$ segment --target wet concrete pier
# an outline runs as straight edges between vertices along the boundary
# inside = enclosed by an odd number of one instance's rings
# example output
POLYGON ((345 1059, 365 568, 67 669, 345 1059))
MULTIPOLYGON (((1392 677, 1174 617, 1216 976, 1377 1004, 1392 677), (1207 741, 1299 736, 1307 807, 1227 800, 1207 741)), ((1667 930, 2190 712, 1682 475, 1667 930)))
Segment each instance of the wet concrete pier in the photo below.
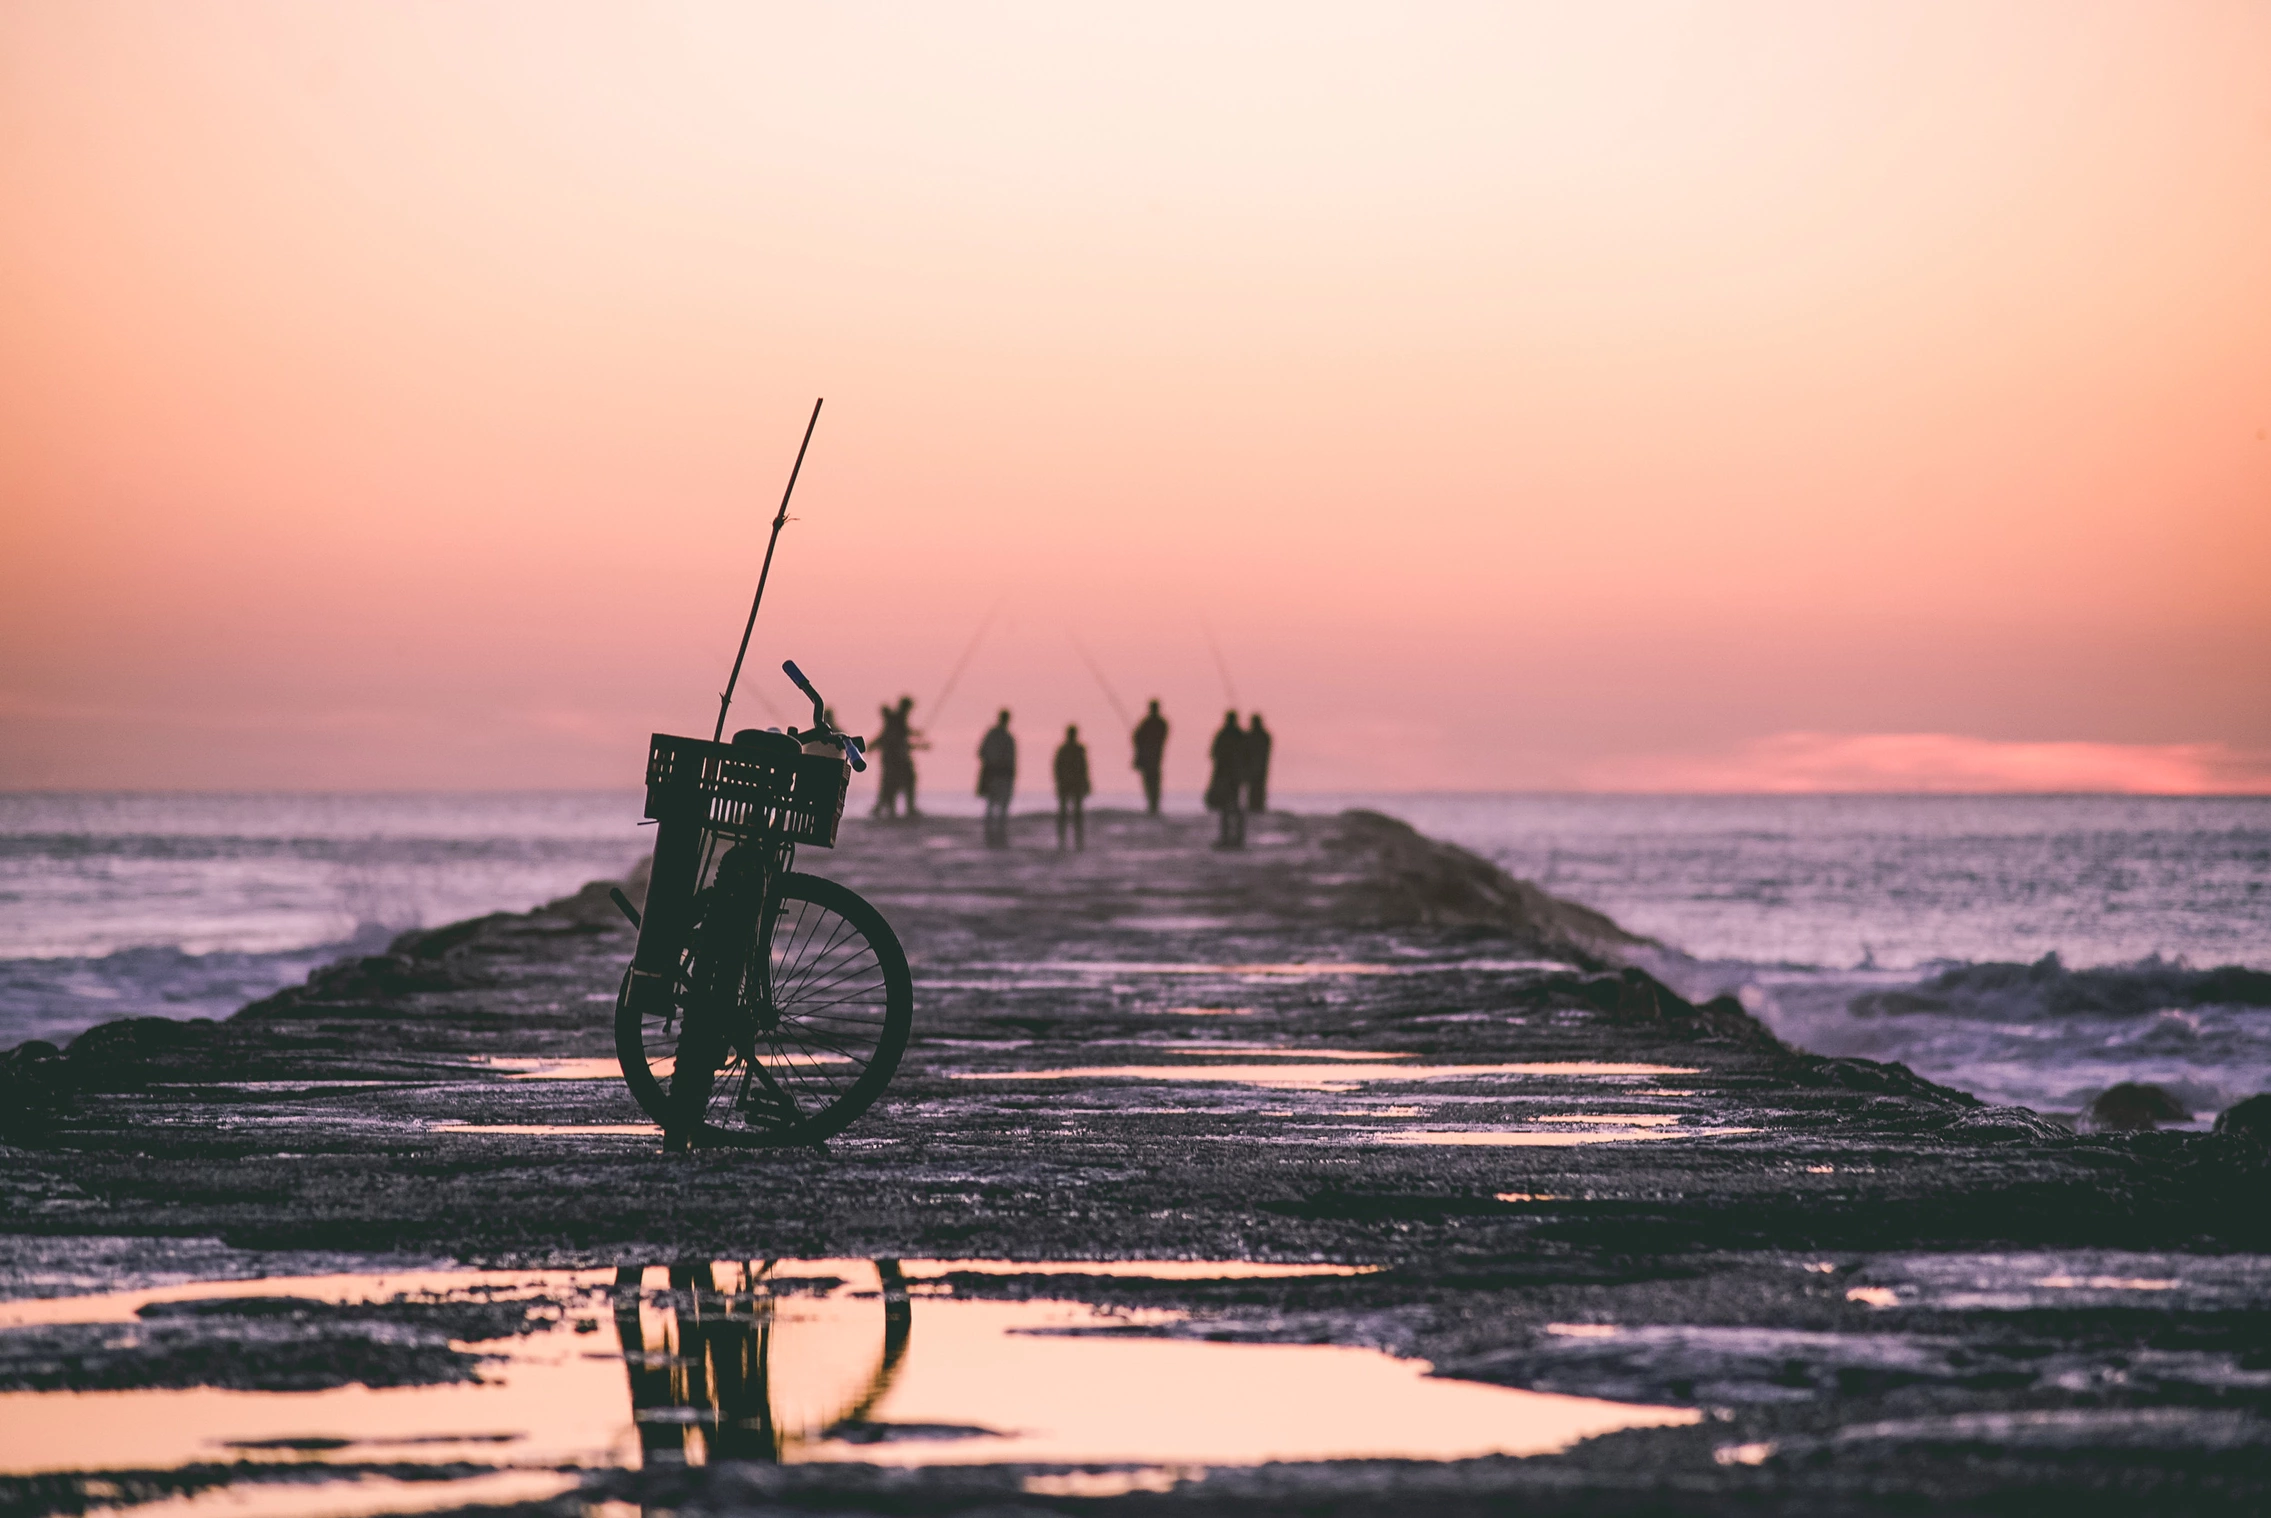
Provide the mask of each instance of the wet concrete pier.
POLYGON ((521 1503, 545 1512, 816 1507, 935 1512, 1002 1504, 1257 1508, 1286 1502, 1630 1512, 2094 1509, 2251 1512, 2271 1500, 2271 1265, 2264 1149, 2246 1135, 2078 1135, 1880 1066, 1786 1050, 1730 1001, 1693 1006, 1635 967, 1652 952, 1605 921, 1382 818, 1257 817, 1244 855, 1207 850, 1208 823, 1098 814, 1086 854, 1056 854, 1037 817, 1007 853, 979 848, 975 822, 848 823, 843 847, 801 860, 870 896, 896 924, 916 967, 917 1036, 884 1102, 825 1149, 668 1157, 613 1070, 610 1018, 632 934, 599 887, 542 910, 420 933, 219 1024, 115 1023, 51 1059, 15 1058, 0 1220, 0 1507, 57 1512, 217 1488, 294 1513, 521 1503))

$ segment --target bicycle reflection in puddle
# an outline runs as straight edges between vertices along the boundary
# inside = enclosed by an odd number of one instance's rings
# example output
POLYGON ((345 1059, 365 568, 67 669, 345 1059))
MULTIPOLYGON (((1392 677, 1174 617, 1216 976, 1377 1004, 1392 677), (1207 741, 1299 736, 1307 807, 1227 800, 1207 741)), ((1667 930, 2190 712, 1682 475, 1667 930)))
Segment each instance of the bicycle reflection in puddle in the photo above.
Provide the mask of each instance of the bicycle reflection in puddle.
POLYGON ((870 1414, 888 1393, 907 1351, 911 1330, 911 1304, 904 1275, 897 1260, 877 1260, 882 1333, 871 1367, 840 1389, 806 1386, 805 1395, 823 1404, 840 1397, 842 1406, 814 1417, 809 1401, 777 1412, 774 1362, 783 1306, 798 1300, 775 1289, 793 1283, 776 1275, 777 1262, 737 1265, 705 1264, 619 1268, 614 1311, 644 1463, 700 1463, 723 1459, 777 1463, 798 1447, 861 1435, 870 1414), (659 1298, 649 1294, 650 1275, 667 1276, 667 1293, 659 1298))

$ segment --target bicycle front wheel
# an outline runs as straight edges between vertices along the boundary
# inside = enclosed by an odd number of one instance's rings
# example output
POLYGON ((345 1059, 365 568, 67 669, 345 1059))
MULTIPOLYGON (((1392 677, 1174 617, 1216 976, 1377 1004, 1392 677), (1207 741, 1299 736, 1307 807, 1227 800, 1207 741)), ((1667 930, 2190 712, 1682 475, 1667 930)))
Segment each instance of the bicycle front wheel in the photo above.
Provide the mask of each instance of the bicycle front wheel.
POLYGON ((763 918, 741 930, 743 942, 727 943, 699 931, 683 959, 670 1009, 641 1012, 619 997, 616 1029, 619 1060, 632 1092, 650 1116, 670 1127, 677 1052, 694 987, 711 987, 708 1014, 721 1020, 726 1050, 710 1081, 700 1129, 690 1136, 697 1144, 739 1146, 809 1144, 831 1137, 864 1113, 888 1085, 908 1041, 912 1017, 911 977, 900 942, 880 912, 853 891, 833 881, 792 872, 779 877, 763 918), (727 970, 722 977, 700 962, 707 953, 727 970))

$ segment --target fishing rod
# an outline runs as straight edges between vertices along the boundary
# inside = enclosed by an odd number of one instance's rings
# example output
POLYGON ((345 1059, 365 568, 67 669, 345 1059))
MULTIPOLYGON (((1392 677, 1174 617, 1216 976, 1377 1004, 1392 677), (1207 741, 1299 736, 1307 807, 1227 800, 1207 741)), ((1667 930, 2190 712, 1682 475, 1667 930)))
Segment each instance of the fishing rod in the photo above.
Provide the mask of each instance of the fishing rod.
POLYGON ((1201 623, 1206 642, 1223 684, 1231 707, 1236 708, 1242 705, 1237 697, 1233 682, 1208 620, 1202 616, 1201 623))
POLYGON ((749 644, 780 534, 787 518, 789 504, 824 398, 817 399, 801 443, 776 516, 772 523, 770 535, 751 609, 721 702, 712 742, 721 742, 727 714, 749 644))
POLYGON ((1106 696, 1108 701, 1125 728, 1132 732, 1136 725, 1128 716, 1127 712, 1106 678, 1098 664, 1078 638, 1068 630, 1066 635, 1106 696))
POLYGON ((984 617, 952 669, 940 693, 931 704, 926 721, 935 722, 944 702, 951 694, 986 632, 1008 600, 1006 593, 997 600, 984 617))

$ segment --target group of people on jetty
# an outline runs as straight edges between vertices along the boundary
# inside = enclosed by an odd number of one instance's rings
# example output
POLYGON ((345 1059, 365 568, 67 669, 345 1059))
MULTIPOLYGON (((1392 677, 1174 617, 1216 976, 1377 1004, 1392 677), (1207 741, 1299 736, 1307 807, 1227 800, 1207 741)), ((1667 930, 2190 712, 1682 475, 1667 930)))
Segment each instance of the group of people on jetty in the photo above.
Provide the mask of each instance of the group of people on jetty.
MULTIPOLYGON (((1243 727, 1235 710, 1230 710, 1209 745, 1210 773, 1204 805, 1219 818, 1217 848, 1244 847, 1247 813, 1266 811, 1273 736, 1257 711, 1243 727)), ((914 752, 928 746, 912 724, 913 698, 905 697, 881 708, 880 729, 867 748, 878 759, 879 785, 873 816, 917 815, 914 752)), ((1017 780, 1017 742, 1011 731, 1011 712, 1003 709, 978 746, 977 794, 985 801, 984 838, 989 847, 1008 847, 1010 806, 1017 780)), ((1088 752, 1076 725, 1069 723, 1053 758, 1057 848, 1085 848, 1085 802, 1094 790, 1088 752)), ((1141 779, 1147 815, 1159 815, 1169 726, 1155 698, 1131 732, 1132 766, 1141 779)))

